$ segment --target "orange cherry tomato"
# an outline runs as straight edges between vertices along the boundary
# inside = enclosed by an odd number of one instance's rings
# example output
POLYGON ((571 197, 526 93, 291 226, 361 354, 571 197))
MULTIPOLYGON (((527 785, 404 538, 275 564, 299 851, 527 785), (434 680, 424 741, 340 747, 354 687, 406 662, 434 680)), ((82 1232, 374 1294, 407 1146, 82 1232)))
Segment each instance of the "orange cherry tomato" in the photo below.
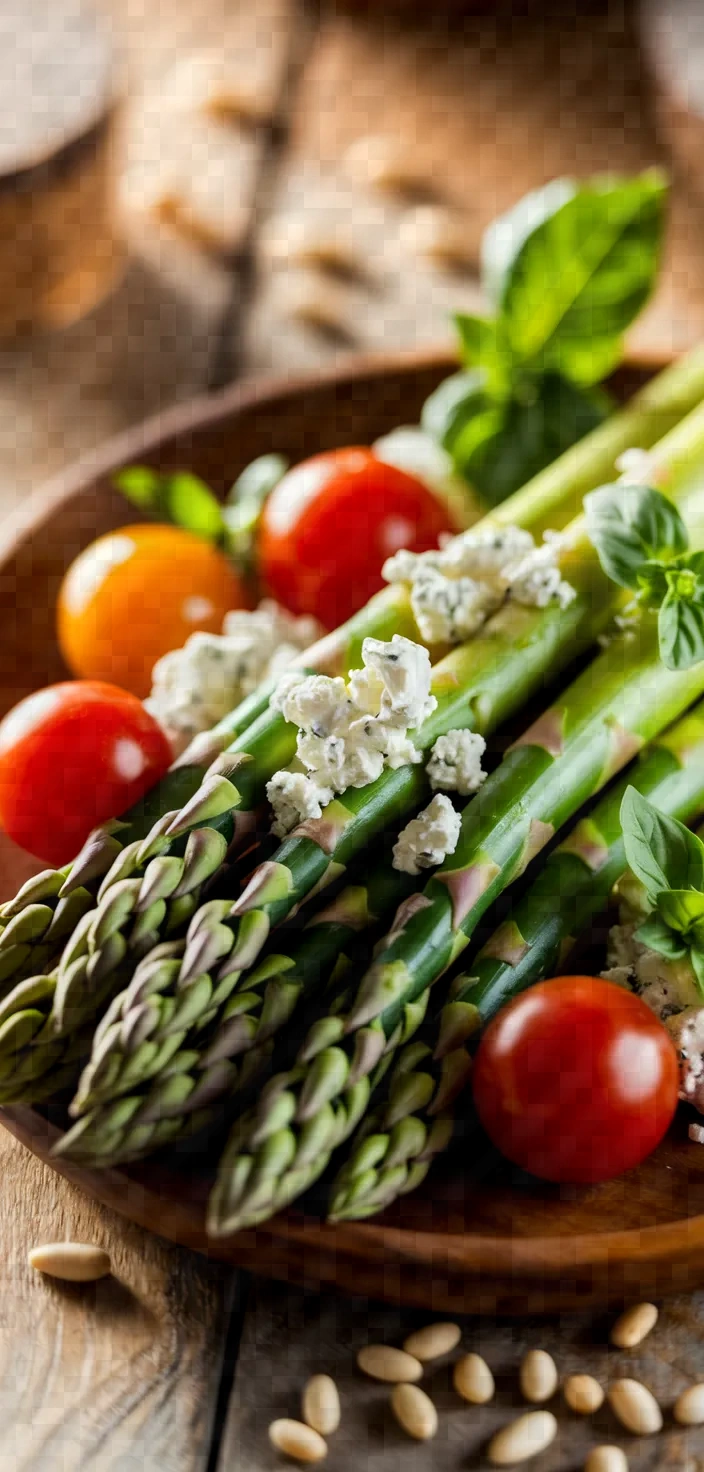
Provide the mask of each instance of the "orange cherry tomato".
POLYGON ((97 540, 78 556, 65 575, 58 599, 58 637, 64 659, 75 676, 112 681, 142 698, 150 693, 153 664, 166 652, 181 647, 196 629, 220 633, 225 612, 248 604, 242 583, 224 555, 209 543, 178 527, 156 524, 126 526, 97 540))
POLYGON ((380 571, 385 560, 402 547, 417 552, 436 547, 440 533, 456 531, 445 506, 419 478, 377 459, 368 448, 353 447, 316 455, 288 471, 270 494, 262 512, 258 544, 261 580, 276 599, 296 614, 312 613, 329 629, 345 621, 384 585, 380 571))
POLYGON ((63 865, 75 856, 94 826, 131 808, 163 775, 171 762, 170 746, 161 728, 134 695, 104 683, 75 681, 53 685, 24 699, 0 721, 0 824, 13 840, 51 866, 63 865))

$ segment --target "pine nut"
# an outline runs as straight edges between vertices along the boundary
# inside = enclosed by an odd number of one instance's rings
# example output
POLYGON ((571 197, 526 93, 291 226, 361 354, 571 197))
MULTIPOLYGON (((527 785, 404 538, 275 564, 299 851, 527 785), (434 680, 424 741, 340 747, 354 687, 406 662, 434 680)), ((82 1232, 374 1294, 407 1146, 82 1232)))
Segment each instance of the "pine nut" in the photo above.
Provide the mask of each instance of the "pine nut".
POLYGON ((558 1382, 558 1374, 554 1359, 544 1350, 534 1350, 528 1352, 523 1359, 520 1370, 520 1385, 524 1398, 534 1404, 540 1404, 550 1399, 555 1392, 558 1382))
POLYGON ((467 268, 471 263, 471 253, 466 221, 445 208, 431 205, 418 208, 401 223, 400 238, 405 249, 427 259, 441 268, 448 269, 467 268))
POLYGON ((340 1422, 340 1403, 338 1390, 334 1380, 327 1375, 319 1374, 310 1378, 304 1389, 302 1400, 302 1412, 304 1421, 317 1432, 324 1436, 331 1434, 338 1429, 340 1422))
POLYGON ((435 1436, 438 1426, 438 1417, 436 1407, 427 1394, 416 1385, 408 1384, 397 1384, 391 1395, 391 1404, 394 1415, 400 1426, 413 1438, 420 1441, 428 1440, 435 1436))
POLYGON ((450 1322, 439 1322, 427 1326, 411 1334, 404 1342, 403 1349, 422 1363, 436 1359, 454 1350, 461 1339, 461 1329, 457 1324, 450 1322))
POLYGON ((589 1453, 585 1466, 585 1472, 628 1472, 628 1462, 625 1454, 620 1447, 609 1445, 604 1445, 594 1449, 589 1453))
POLYGON ((508 1466, 530 1459, 547 1448, 554 1440, 558 1427, 556 1419, 550 1412, 537 1411, 525 1414, 501 1430, 492 1438, 488 1450, 488 1460, 494 1466, 508 1466))
POLYGON ((650 1390, 639 1382, 632 1379, 617 1380, 609 1389, 608 1397, 612 1410, 625 1428, 636 1435, 654 1434, 662 1429, 663 1421, 661 1410, 650 1390))
POLYGON ((679 1424, 686 1426, 696 1426, 704 1424, 704 1383, 698 1383, 691 1386, 680 1395, 675 1404, 673 1412, 674 1418, 679 1424))
POLYGON ((461 1358, 455 1365, 453 1375, 454 1388, 463 1399, 471 1404, 482 1405, 492 1400, 495 1392, 494 1377, 489 1367, 481 1356, 475 1353, 469 1353, 461 1358))
POLYGON ((631 1349, 637 1347, 654 1328, 659 1316, 657 1307, 649 1303, 642 1303, 634 1306, 624 1312, 615 1323, 611 1332, 611 1343, 615 1346, 622 1349, 631 1349))
POLYGON ((35 1247, 28 1253, 28 1262, 31 1267, 47 1275, 68 1281, 79 1282, 88 1282, 100 1279, 108 1275, 111 1270, 111 1260, 109 1254, 103 1249, 95 1245, 75 1242, 58 1242, 35 1247))
POLYGON ((273 1421, 269 1427, 269 1437, 274 1448, 292 1459, 302 1463, 314 1463, 322 1461, 327 1455, 327 1446, 323 1438, 311 1427, 292 1419, 283 1418, 273 1421))
POLYGON ((349 175, 361 186, 391 193, 403 194, 420 188, 423 182, 417 163, 416 151, 392 136, 363 136, 356 139, 349 147, 345 155, 345 168, 349 175))
POLYGON ((596 1412, 603 1404, 605 1396, 602 1387, 592 1376, 584 1374, 575 1374, 567 1378, 564 1387, 564 1396, 569 1407, 577 1414, 586 1415, 596 1412))
POLYGON ((390 1383, 409 1383, 419 1381, 422 1376, 422 1366, 418 1360, 406 1352, 390 1346, 382 1345, 371 1345, 362 1348, 358 1353, 357 1360, 358 1367, 371 1378, 390 1383))

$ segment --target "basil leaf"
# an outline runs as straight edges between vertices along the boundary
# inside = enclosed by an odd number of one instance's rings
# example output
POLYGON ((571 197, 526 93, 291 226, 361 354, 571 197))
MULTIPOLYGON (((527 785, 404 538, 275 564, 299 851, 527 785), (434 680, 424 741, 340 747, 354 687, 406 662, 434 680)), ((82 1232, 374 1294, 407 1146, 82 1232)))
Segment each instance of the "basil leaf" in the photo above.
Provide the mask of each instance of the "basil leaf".
POLYGON ((670 929, 685 935, 699 922, 704 918, 704 894, 694 889, 672 889, 661 892, 657 899, 657 913, 670 929))
POLYGON ((468 369, 483 369, 485 388, 495 398, 506 398, 510 392, 513 373, 513 364, 511 351, 500 321, 471 314, 456 314, 454 320, 458 332, 461 358, 468 369))
POLYGON ((524 386, 524 399, 513 398, 501 405, 483 409, 480 416, 468 420, 452 439, 451 452, 457 468, 490 506, 499 504, 599 424, 606 415, 604 396, 587 392, 552 374, 538 383, 524 386))
POLYGON ((691 888, 704 891, 704 843, 678 820, 665 816, 633 787, 629 785, 621 802, 620 817, 627 861, 630 868, 644 886, 649 902, 655 906, 662 891, 691 888))
POLYGON ((225 532, 222 508, 213 493, 199 477, 188 471, 180 471, 164 474, 147 467, 134 466, 119 472, 114 478, 116 486, 135 504, 159 519, 175 524, 207 540, 220 543, 225 532))
POLYGON ((691 947, 690 954, 690 961, 696 978, 698 989, 703 996, 704 994, 704 951, 699 946, 691 947))
POLYGON ((602 566, 609 577, 620 586, 638 588, 639 576, 650 561, 672 557, 688 548, 688 535, 684 522, 672 502, 659 491, 645 487, 616 484, 602 487, 584 497, 588 534, 597 551, 602 566))
POLYGON ((421 427, 451 453, 460 434, 469 421, 479 413, 485 412, 492 404, 486 389, 486 381, 484 371, 457 372, 444 380, 425 402, 421 416, 421 427))
POLYGON ((669 960, 681 959, 687 952, 687 947, 682 941, 680 937, 676 936, 658 916, 654 915, 642 923, 635 932, 635 937, 640 943, 669 960))
POLYGON ((113 477, 115 486, 135 505, 144 511, 161 511, 161 475, 152 468, 144 466, 130 466, 120 471, 113 477))
POLYGON ((695 601, 690 601, 679 596, 672 588, 668 593, 659 611, 658 620, 659 652, 663 662, 667 668, 675 670, 687 669, 704 659, 704 600, 700 598, 695 601))
POLYGON ((631 180, 605 178, 580 187, 561 179, 521 201, 515 210, 495 222, 484 238, 482 257, 483 283, 504 323, 515 358, 540 372, 557 371, 586 386, 598 382, 619 360, 622 335, 649 297, 657 274, 664 229, 666 182, 660 171, 650 170, 631 180))

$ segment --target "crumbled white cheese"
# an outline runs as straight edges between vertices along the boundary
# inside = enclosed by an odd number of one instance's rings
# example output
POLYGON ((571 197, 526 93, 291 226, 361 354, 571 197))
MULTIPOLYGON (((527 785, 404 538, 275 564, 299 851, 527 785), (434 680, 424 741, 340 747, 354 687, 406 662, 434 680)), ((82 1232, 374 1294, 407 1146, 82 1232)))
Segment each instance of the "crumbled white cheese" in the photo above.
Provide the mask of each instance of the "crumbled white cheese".
POLYGON ((433 747, 426 771, 433 789, 456 792, 466 797, 477 791, 488 775, 482 769, 481 760, 486 748, 485 739, 477 733, 463 729, 457 729, 439 737, 433 747))
POLYGON ((555 600, 563 607, 576 595, 570 585, 562 578, 559 566, 560 537, 546 532, 544 544, 537 548, 530 533, 517 526, 502 528, 481 527, 447 540, 440 549, 417 554, 402 550, 386 561, 381 572, 387 582, 405 582, 409 584, 411 606, 422 637, 429 643, 457 643, 472 637, 510 595, 519 603, 542 607, 555 600))
POLYGON ((608 952, 609 968, 601 973, 607 979, 627 984, 662 1021, 673 1039, 678 1054, 680 1078, 679 1093, 681 1099, 692 1104, 704 1114, 704 1009, 694 972, 687 957, 671 961, 641 943, 634 932, 644 916, 635 917, 632 908, 626 904, 621 907, 621 923, 610 930, 608 952))
POLYGON ((615 461, 615 467, 620 473, 621 484, 656 487, 662 470, 652 452, 636 447, 624 450, 615 461))
POLYGON ((461 820, 448 797, 438 794, 426 808, 403 829, 393 849, 393 868, 412 875, 417 875, 425 869, 437 866, 456 850, 461 828, 461 820))
POLYGON ((274 815, 271 831, 275 836, 283 838, 300 823, 307 819, 320 818, 323 808, 332 798, 332 791, 318 787, 305 773, 281 770, 267 784, 266 793, 274 815))
POLYGON ((679 1097, 696 1108, 700 1113, 704 1113, 704 1008, 700 1005, 679 1012, 664 1022, 677 1050, 680 1074, 679 1097))
POLYGON ((394 635, 391 641, 385 642, 369 637, 363 640, 362 655, 365 669, 375 672, 382 687, 378 717, 379 721, 395 727, 416 728, 435 710, 438 701, 430 694, 431 666, 428 649, 399 635, 394 635))
POLYGON ((167 732, 176 748, 181 750, 195 734, 209 729, 266 679, 276 675, 320 636, 321 630, 316 621, 308 617, 295 618, 271 600, 264 600, 255 611, 235 610, 225 616, 222 636, 198 631, 190 636, 183 648, 167 653, 154 665, 152 690, 146 707, 167 732))
POLYGON ((466 482, 455 473, 451 456, 434 438, 418 426, 402 426, 377 440, 372 446, 373 453, 378 460, 414 475, 445 498, 455 496, 466 504, 468 489, 466 482))
POLYGON ((696 1123, 690 1123, 688 1133, 689 1139, 695 1143, 701 1144, 704 1143, 704 1126, 696 1123))
POLYGON ((363 669, 351 672, 348 683, 341 678, 318 675, 292 679, 290 674, 284 676, 272 702, 287 720, 298 726, 297 757, 316 790, 323 790, 328 796, 351 787, 361 788, 376 780, 384 770, 422 761, 422 754, 407 733, 423 722, 437 706, 436 698, 430 694, 431 668, 428 650, 396 634, 388 643, 367 637, 362 644, 363 669))
POLYGON ((544 608, 556 601, 562 609, 567 607, 576 597, 575 589, 562 577, 559 565, 560 537, 546 533, 544 542, 507 567, 504 571, 509 583, 509 592, 512 599, 522 605, 544 608))

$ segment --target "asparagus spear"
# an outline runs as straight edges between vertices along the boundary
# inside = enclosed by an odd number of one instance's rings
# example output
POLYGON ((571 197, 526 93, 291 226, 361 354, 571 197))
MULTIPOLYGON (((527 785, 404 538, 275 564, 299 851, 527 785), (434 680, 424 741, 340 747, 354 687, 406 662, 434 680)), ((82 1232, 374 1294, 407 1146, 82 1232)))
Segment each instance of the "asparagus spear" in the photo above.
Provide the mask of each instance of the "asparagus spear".
POLYGON ((382 1088, 372 1114, 363 1121, 349 1148, 331 1189, 330 1219, 361 1219, 384 1209, 397 1196, 414 1189, 423 1180, 435 1155, 447 1147, 453 1134, 453 1102, 468 1079, 478 1029, 516 993, 559 970, 576 937, 607 904, 611 891, 627 867, 619 816, 623 793, 631 784, 662 812, 689 824, 704 809, 704 702, 698 706, 648 748, 550 855, 537 879, 472 962, 470 976, 457 977, 445 1006, 424 1026, 422 1036, 407 1046, 382 1088))
POLYGON ((366 965, 375 929, 417 885, 418 881, 393 869, 386 858, 361 882, 347 885, 331 903, 314 914, 303 931, 287 938, 283 936, 248 976, 246 990, 238 991, 220 1010, 214 1005, 218 1025, 208 1030, 206 1013, 199 1034, 190 1038, 190 1008, 182 1022, 178 996, 164 1000, 158 987, 169 978, 170 961, 139 967, 132 984, 108 1010, 95 1034, 93 1060, 80 1085, 95 1103, 62 1139, 57 1153, 74 1160, 102 1166, 136 1158, 192 1130, 198 1119, 216 1100, 242 1093, 271 1056, 274 1037, 286 1029, 300 1002, 311 1003, 328 985, 334 994, 353 968, 366 965), (164 1043, 159 1049, 148 1036, 120 1054, 110 1053, 110 1038, 117 1029, 127 1040, 148 1031, 142 1022, 134 1028, 135 1008, 152 1010, 164 1043), (149 1082, 154 1062, 158 1064, 154 1085, 149 1082), (106 1048, 109 1061, 106 1071, 102 1063, 106 1048))
POLYGON ((236 1124, 211 1204, 211 1230, 229 1232, 260 1220, 298 1195, 302 1174, 306 1185, 324 1170, 332 1150, 344 1140, 359 1117, 358 1099, 370 1074, 395 1045, 409 1035, 414 1009, 426 1007, 431 984, 458 958, 488 905, 514 880, 560 827, 647 742, 704 692, 704 662, 683 671, 666 670, 659 659, 657 632, 652 616, 645 616, 637 632, 610 645, 508 752, 501 765, 464 809, 458 847, 423 888, 398 910, 393 927, 343 1014, 319 1019, 299 1055, 300 1070, 290 1075, 284 1091, 287 1106, 270 1106, 266 1091, 256 1120, 236 1124))
MULTIPOLYGON (((37 1031, 32 1048, 36 1080, 44 1075, 43 1051, 59 1035, 99 1014, 107 997, 126 985, 143 954, 191 921, 191 941, 179 966, 169 973, 170 996, 189 986, 194 1028, 200 1027, 199 1004, 209 1013, 213 994, 224 1005, 260 952, 272 926, 341 871, 375 833, 418 806, 425 792, 425 780, 417 765, 386 772, 366 789, 350 790, 329 804, 320 820, 303 825, 254 876, 225 923, 209 909, 193 914, 201 882, 220 861, 233 821, 231 782, 222 776, 216 789, 206 787, 170 829, 188 833, 184 858, 158 852, 142 874, 119 879, 120 859, 104 882, 96 912, 85 915, 63 953, 57 976, 55 1005, 47 1008, 46 1027, 37 1031)), ((527 608, 511 602, 503 607, 471 642, 452 651, 433 671, 437 709, 414 736, 418 747, 427 751, 441 733, 460 725, 489 733, 596 636, 623 595, 606 577, 579 517, 565 532, 561 568, 577 593, 568 607, 527 608)), ((658 461, 667 472, 670 494, 683 496, 695 522, 704 509, 695 491, 704 445, 704 406, 670 434, 658 449, 658 461)), ((77 1107, 86 1110, 96 1101, 82 1089, 77 1107)), ((118 1054, 123 1045, 116 1034, 111 1046, 118 1054)), ((24 1008, 21 991, 17 999, 17 1015, 24 1008)), ((119 1079, 122 1069, 110 1061, 119 1079)), ((226 760, 243 760, 241 752, 226 760)))

